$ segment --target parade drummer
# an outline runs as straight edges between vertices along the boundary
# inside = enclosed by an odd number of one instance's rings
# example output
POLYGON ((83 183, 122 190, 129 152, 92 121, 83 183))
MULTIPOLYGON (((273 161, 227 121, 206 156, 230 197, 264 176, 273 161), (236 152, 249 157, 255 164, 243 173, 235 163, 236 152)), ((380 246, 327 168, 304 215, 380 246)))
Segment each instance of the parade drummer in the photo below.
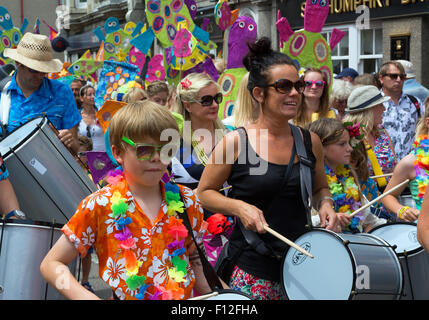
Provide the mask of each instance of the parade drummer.
POLYGON ((6 86, 1 95, 1 119, 3 136, 17 128, 29 120, 41 116, 46 115, 55 128, 59 131, 58 136, 64 145, 76 152, 79 146, 77 138, 77 128, 81 118, 72 91, 69 86, 58 81, 46 78, 47 73, 60 72, 63 65, 59 60, 53 58, 53 50, 48 37, 43 35, 26 33, 19 43, 16 49, 5 48, 4 56, 15 61, 17 69, 11 80, 6 86))
MULTIPOLYGON (((256 122, 245 126, 227 134, 214 150, 204 171, 198 187, 198 194, 204 207, 212 211, 238 217, 246 230, 252 230, 265 243, 266 255, 247 243, 241 227, 235 227, 229 245, 231 254, 235 260, 232 266, 232 271, 227 280, 231 288, 243 291, 255 299, 284 299, 280 283, 280 271, 281 262, 278 256, 283 254, 287 248, 285 244, 265 232, 266 224, 287 238, 293 241, 303 233, 308 222, 306 218, 306 209, 301 198, 300 177, 300 162, 292 155, 294 141, 289 121, 296 116, 297 109, 301 104, 305 83, 299 79, 297 68, 291 59, 284 54, 273 51, 269 38, 262 38, 249 46, 251 51, 244 59, 244 64, 249 72, 248 90, 259 105, 259 116, 256 122), (231 198, 227 198, 218 191, 226 180, 232 187, 231 198), (290 170, 290 178, 284 184, 285 176, 289 166, 290 170)), ((312 164, 313 196, 314 207, 318 208, 322 225, 331 230, 338 231, 340 227, 338 219, 332 207, 332 200, 327 183, 323 163, 323 150, 319 137, 306 130, 301 130, 307 155, 312 164)))

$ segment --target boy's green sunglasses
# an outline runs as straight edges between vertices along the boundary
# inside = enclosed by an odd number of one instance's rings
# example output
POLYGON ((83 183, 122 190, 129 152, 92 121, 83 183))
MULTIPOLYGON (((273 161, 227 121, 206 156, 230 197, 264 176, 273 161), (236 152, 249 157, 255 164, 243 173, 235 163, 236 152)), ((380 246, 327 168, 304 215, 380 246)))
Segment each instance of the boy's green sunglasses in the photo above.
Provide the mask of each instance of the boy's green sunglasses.
MULTIPOLYGON (((144 161, 152 159, 155 154, 156 150, 160 155, 161 149, 166 145, 156 145, 144 143, 136 143, 134 142, 130 139, 124 136, 123 135, 122 140, 125 142, 135 148, 136 155, 139 160, 144 161)), ((171 159, 174 155, 170 157, 169 158, 170 161, 171 159)))

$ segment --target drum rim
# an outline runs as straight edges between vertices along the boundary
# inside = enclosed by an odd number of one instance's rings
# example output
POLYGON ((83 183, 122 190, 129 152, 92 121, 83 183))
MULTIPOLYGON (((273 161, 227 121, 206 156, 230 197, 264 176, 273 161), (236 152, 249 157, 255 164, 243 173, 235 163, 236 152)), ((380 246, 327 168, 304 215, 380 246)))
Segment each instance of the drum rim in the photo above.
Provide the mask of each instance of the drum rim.
MULTIPOLYGON (((372 232, 382 228, 386 226, 395 225, 409 225, 416 226, 417 228, 417 224, 413 222, 403 221, 405 222, 391 222, 384 224, 378 226, 372 229, 368 234, 372 234, 372 232)), ((408 251, 407 252, 407 256, 413 255, 421 252, 425 250, 424 249, 419 242, 419 247, 415 249, 408 251)), ((403 252, 399 253, 394 250, 398 257, 403 257, 405 256, 403 252)), ((390 243, 388 244, 392 246, 390 243)))
MULTIPOLYGON (((39 129, 39 127, 36 127, 30 132, 28 134, 25 138, 18 142, 14 147, 10 147, 8 151, 3 155, 3 159, 6 160, 13 152, 11 151, 18 151, 24 144, 28 142, 30 138, 34 136, 34 135, 39 129)), ((42 124, 41 125, 45 124, 47 120, 47 116, 39 116, 29 120, 18 127, 16 128, 8 134, 6 136, 2 141, 3 141, 9 136, 15 132, 29 123, 38 119, 42 119, 41 120, 38 125, 42 124)))
POLYGON ((226 294, 237 294, 245 297, 251 300, 253 300, 250 296, 240 291, 231 289, 217 289, 212 292, 216 292, 219 294, 217 295, 226 294))
MULTIPOLYGON (((305 234, 314 231, 324 232, 332 235, 342 242, 352 262, 353 276, 352 285, 349 296, 346 300, 352 300, 355 295, 354 293, 356 290, 356 281, 357 277, 356 272, 356 267, 357 263, 355 257, 352 252, 348 245, 344 244, 345 239, 342 238, 339 234, 329 230, 322 228, 317 227, 309 230, 304 233, 299 237, 295 241, 295 242, 301 237, 305 234)), ((283 272, 287 254, 292 247, 289 247, 284 254, 283 259, 281 265, 281 280, 280 278, 282 288, 284 293, 288 300, 290 300, 289 296, 286 289, 283 272)))
POLYGON ((3 225, 4 222, 5 224, 5 228, 7 225, 18 226, 35 227, 54 228, 61 229, 64 225, 64 224, 53 222, 40 221, 36 221, 28 219, 24 220, 12 219, 0 219, 0 230, 2 229, 3 225))

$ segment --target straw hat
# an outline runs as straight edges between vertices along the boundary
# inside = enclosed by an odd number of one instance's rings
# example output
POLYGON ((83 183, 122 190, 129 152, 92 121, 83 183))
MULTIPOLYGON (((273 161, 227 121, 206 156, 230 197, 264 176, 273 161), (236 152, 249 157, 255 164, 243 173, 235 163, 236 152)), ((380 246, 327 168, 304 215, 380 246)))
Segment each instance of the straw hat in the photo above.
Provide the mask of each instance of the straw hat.
POLYGON ((50 40, 47 36, 38 34, 25 33, 18 45, 16 49, 5 48, 4 52, 4 56, 12 59, 26 66, 27 67, 43 73, 56 73, 61 71, 63 65, 60 60, 53 58, 53 51, 50 40))
POLYGON ((383 96, 377 87, 370 85, 362 86, 358 87, 352 91, 347 101, 347 107, 344 112, 353 113, 362 111, 373 107, 377 105, 385 102, 391 99, 389 96, 383 96))

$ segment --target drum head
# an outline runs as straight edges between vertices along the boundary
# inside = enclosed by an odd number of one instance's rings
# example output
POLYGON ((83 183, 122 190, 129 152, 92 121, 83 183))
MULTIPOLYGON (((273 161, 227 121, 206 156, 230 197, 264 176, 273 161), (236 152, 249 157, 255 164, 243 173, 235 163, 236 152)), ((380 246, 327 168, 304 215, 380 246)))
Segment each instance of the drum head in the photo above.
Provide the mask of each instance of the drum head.
POLYGON ((421 250, 422 248, 420 244, 417 239, 417 228, 416 224, 412 223, 402 222, 397 223, 385 224, 371 230, 370 233, 379 237, 387 242, 392 246, 396 245, 395 251, 398 255, 402 255, 405 251, 409 254, 411 254, 421 250))
POLYGON ((351 293, 355 282, 355 265, 353 257, 349 249, 343 243, 342 239, 335 233, 324 230, 313 230, 304 234, 296 240, 296 244, 311 253, 314 257, 313 259, 290 247, 283 262, 283 283, 284 289, 289 299, 294 300, 344 300, 349 299, 351 293))
POLYGON ((16 150, 27 141, 31 138, 32 134, 37 131, 39 125, 41 125, 45 120, 46 122, 45 118, 39 118, 41 117, 31 120, 24 124, 13 131, 5 138, 1 141, 0 146, 0 153, 5 161, 10 153, 10 149, 16 150))
POLYGON ((248 296, 238 291, 232 290, 221 290, 218 295, 205 299, 207 300, 251 300, 248 296))

